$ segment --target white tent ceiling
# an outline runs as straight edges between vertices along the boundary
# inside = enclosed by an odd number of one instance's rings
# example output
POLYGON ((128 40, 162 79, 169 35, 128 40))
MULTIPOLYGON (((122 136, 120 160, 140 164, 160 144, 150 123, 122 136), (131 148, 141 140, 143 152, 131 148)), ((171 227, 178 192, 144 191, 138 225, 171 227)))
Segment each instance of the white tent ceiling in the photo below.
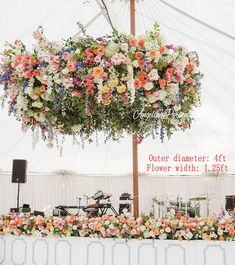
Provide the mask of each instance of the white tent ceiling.
MULTIPOLYGON (((188 0, 138 0, 136 6, 136 32, 140 34, 151 27, 156 20, 160 23, 163 35, 166 41, 186 46, 190 50, 197 50, 201 63, 201 71, 206 75, 202 82, 201 107, 195 111, 195 120, 190 130, 174 134, 170 140, 163 143, 158 140, 146 139, 139 147, 139 171, 145 172, 149 154, 170 155, 177 153, 184 155, 206 155, 212 157, 217 154, 225 154, 227 161, 229 173, 235 173, 235 106, 234 102, 235 98, 235 3, 231 0, 200 0, 196 1, 188 0)), ((72 146, 72 139, 68 138, 64 144, 62 158, 56 148, 48 149, 43 142, 39 143, 33 151, 32 146, 32 140, 30 132, 24 135, 21 131, 19 123, 12 117, 8 117, 6 110, 0 111, 0 168, 4 171, 11 171, 12 159, 23 158, 28 160, 30 172, 51 172, 61 169, 72 170, 82 174, 124 174, 132 171, 132 160, 131 137, 127 136, 119 143, 113 142, 103 143, 103 136, 99 135, 99 145, 93 144, 86 144, 84 149, 80 146, 72 146)), ((100 7, 96 0, 52 0, 48 1, 42 0, 36 3, 28 0, 22 1, 13 0, 11 1, 2 1, 0 9, 1 13, 0 20, 0 48, 2 48, 5 41, 12 41, 18 38, 30 46, 33 42, 32 33, 39 25, 43 26, 48 37, 55 40, 75 35, 79 30, 76 24, 77 20, 87 27, 87 33, 97 36, 111 33, 111 27, 103 15, 99 15, 100 7)), ((125 32, 129 32, 129 1, 113 0, 105 0, 113 23, 116 28, 125 32)))

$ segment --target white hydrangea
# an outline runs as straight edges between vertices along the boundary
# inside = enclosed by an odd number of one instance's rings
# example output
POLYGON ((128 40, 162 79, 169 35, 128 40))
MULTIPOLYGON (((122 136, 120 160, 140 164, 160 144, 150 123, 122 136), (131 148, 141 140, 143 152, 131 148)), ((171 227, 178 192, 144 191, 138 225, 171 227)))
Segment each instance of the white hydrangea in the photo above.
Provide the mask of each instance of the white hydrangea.
POLYGON ((19 110, 21 110, 26 111, 28 108, 28 101, 26 97, 25 98, 21 92, 17 97, 16 109, 19 110))
POLYGON ((144 86, 145 90, 148 91, 152 89, 153 87, 153 83, 151 82, 147 82, 144 86))
POLYGON ((165 99, 166 95, 167 97, 167 92, 164 90, 159 90, 159 95, 158 99, 161 100, 165 99))
MULTIPOLYGON (((145 232, 144 230, 143 237, 145 238, 149 238, 151 231, 150 233, 147 229, 145 232)), ((151 236, 154 237, 154 235, 152 232, 151 236)))
POLYGON ((74 133, 76 133, 80 131, 82 126, 80 125, 73 125, 71 128, 74 133))
POLYGON ((42 108, 43 106, 42 102, 38 101, 36 101, 32 103, 32 106, 38 108, 42 108))
POLYGON ((175 105, 174 108, 175 111, 177 112, 181 110, 181 106, 179 105, 175 105))
POLYGON ((165 233, 163 233, 159 235, 159 239, 164 240, 167 238, 167 234, 165 233))
POLYGON ((30 95, 34 94, 33 93, 33 88, 28 86, 27 88, 26 86, 25 93, 25 94, 30 95))
POLYGON ((119 49, 118 45, 116 43, 112 42, 110 42, 108 46, 107 46, 105 50, 105 54, 109 57, 110 57, 117 53, 119 49))
POLYGON ((140 231, 143 232, 146 230, 146 227, 143 225, 140 226, 140 231))
POLYGON ((168 85, 169 90, 170 88, 170 93, 174 94, 178 94, 179 90, 179 84, 177 83, 172 83, 168 85))
POLYGON ((152 50, 153 48, 152 42, 145 42, 144 46, 146 50, 152 50))
POLYGON ((38 121, 43 123, 44 121, 45 123, 45 119, 46 120, 44 115, 41 113, 40 112, 38 119, 38 121))
POLYGON ((161 55, 158 51, 155 59, 154 58, 154 63, 158 63, 158 62, 161 57, 161 55))
POLYGON ((128 74, 130 77, 130 78, 127 83, 128 90, 130 91, 131 96, 130 100, 131 104, 133 104, 135 99, 135 91, 134 82, 133 71, 133 67, 129 65, 127 67, 128 74))
POLYGON ((127 52, 128 52, 128 49, 129 47, 127 43, 121 43, 120 47, 122 51, 127 52))

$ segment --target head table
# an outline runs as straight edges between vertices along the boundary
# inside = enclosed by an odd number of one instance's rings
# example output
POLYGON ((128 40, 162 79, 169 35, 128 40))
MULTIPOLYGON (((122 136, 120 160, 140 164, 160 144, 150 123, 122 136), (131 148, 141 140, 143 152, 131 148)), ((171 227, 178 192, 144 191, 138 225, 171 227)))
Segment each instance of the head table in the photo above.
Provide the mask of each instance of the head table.
POLYGON ((161 240, 136 240, 114 239, 83 238, 67 237, 62 238, 48 237, 43 238, 30 236, 4 236, 0 238, 0 264, 7 265, 13 264, 14 265, 81 265, 235 265, 235 242, 205 241, 196 240, 192 241, 161 240))

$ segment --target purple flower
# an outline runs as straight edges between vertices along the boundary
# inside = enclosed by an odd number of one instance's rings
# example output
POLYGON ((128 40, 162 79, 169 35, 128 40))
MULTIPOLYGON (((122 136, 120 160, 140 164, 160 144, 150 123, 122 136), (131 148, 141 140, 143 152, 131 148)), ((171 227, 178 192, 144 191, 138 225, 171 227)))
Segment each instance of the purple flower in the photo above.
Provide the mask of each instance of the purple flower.
POLYGON ((169 44, 165 46, 167 49, 173 49, 174 48, 172 44, 169 45, 169 44))
POLYGON ((76 65, 77 69, 83 68, 85 65, 86 64, 82 61, 78 61, 76 65))
POLYGON ((101 37, 97 37, 96 40, 100 42, 103 42, 105 40, 101 37))

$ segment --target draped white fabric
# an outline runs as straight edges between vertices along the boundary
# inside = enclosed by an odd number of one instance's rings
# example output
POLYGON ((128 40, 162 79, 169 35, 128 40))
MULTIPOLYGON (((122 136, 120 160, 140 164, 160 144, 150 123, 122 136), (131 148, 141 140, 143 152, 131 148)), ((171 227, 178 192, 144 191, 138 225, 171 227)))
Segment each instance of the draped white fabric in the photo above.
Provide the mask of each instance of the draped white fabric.
MULTIPOLYGON (((73 176, 45 175, 28 175, 28 179, 26 184, 21 184, 20 199, 21 204, 28 202, 33 210, 44 210, 59 205, 78 205, 78 197, 83 197, 84 194, 91 196, 99 189, 106 193, 111 193, 113 202, 115 209, 118 209, 118 199, 122 192, 132 192, 132 175, 117 176, 113 175, 106 175, 102 176, 96 175, 81 175, 73 176)), ((166 176, 158 177, 142 175, 139 178, 140 202, 140 211, 147 213, 152 209, 152 198, 156 196, 163 199, 176 200, 177 196, 181 196, 183 199, 187 199, 208 193, 209 195, 214 194, 213 198, 210 201, 210 213, 219 212, 221 208, 225 206, 225 196, 235 194, 235 176, 212 177, 190 176, 182 176, 172 177, 166 176)), ((10 174, 0 174, 0 212, 8 212, 10 207, 16 207, 17 184, 12 184, 10 174)), ((201 204, 202 208, 202 214, 205 213, 206 202, 202 200, 201 204)), ((85 204, 84 198, 81 204, 85 204)))

